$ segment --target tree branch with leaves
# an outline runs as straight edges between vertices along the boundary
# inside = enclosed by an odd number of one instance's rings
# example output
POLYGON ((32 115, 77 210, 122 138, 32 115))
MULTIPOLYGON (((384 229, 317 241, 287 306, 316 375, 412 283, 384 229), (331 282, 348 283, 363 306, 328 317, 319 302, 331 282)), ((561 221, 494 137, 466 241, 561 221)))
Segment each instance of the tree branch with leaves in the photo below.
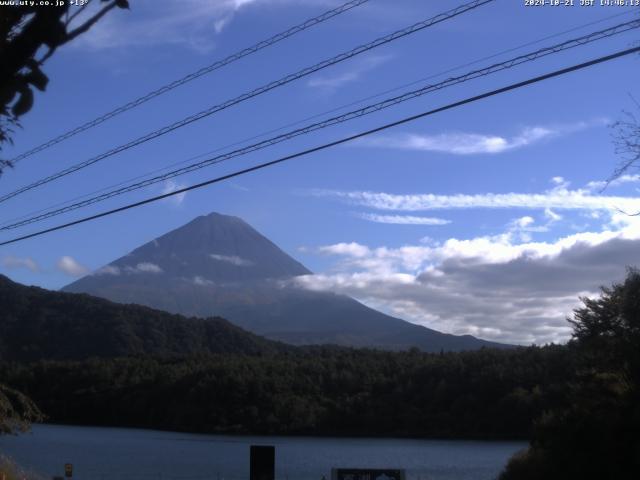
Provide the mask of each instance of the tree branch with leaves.
MULTIPOLYGON (((621 161, 609 181, 610 182, 618 178, 632 170, 640 169, 640 120, 637 115, 630 111, 624 111, 622 119, 614 123, 612 127, 614 131, 613 137, 615 149, 615 153, 621 157, 621 161)), ((640 114, 640 102, 632 98, 639 112, 640 114)))
POLYGON ((38 422, 43 420, 43 415, 33 401, 23 394, 9 387, 0 384, 0 434, 14 434, 27 431, 30 427, 31 423, 38 422))
MULTIPOLYGON (((45 91, 49 80, 41 67, 55 52, 58 48, 68 43, 87 31, 109 12, 115 8, 129 9, 128 0, 101 0, 102 5, 97 11, 86 18, 86 3, 71 15, 69 1, 59 6, 30 6, 26 5, 4 6, 0 18, 0 152, 4 143, 12 144, 12 136, 19 123, 19 118, 31 110, 34 102, 34 90, 45 91), (42 56, 37 58, 43 50, 42 56)), ((10 160, 0 159, 0 175, 4 168, 12 166, 10 160)))

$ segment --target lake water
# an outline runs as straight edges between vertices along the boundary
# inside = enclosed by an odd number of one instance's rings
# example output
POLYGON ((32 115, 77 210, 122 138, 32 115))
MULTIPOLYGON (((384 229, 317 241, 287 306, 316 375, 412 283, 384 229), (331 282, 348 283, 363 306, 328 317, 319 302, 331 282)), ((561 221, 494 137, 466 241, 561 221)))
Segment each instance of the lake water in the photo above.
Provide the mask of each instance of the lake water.
POLYGON ((190 434, 131 429, 36 425, 31 433, 14 437, 0 437, 0 452, 12 458, 18 463, 50 479, 54 475, 63 475, 64 463, 74 463, 74 479, 81 480, 179 480, 247 480, 249 475, 249 445, 276 445, 276 476, 278 480, 321 480, 323 474, 329 480, 332 467, 405 468, 408 480, 488 480, 496 477, 511 455, 527 445, 522 442, 489 442, 389 439, 232 436, 190 434))

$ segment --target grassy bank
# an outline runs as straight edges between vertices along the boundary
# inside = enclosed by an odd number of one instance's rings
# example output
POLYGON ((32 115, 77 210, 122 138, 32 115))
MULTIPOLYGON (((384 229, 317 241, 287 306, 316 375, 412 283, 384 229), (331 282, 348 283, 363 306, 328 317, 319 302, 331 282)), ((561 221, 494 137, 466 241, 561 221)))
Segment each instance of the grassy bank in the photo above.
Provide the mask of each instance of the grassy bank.
POLYGON ((5 456, 0 455, 0 480, 43 480, 43 477, 25 470, 19 466, 12 460, 5 456))

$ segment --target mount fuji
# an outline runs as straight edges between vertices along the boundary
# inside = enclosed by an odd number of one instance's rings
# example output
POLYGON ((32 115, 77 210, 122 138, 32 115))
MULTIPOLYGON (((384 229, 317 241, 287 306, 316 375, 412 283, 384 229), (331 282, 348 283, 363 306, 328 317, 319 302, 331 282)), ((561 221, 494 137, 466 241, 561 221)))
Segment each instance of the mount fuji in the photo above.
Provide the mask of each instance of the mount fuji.
POLYGON ((133 303, 184 315, 201 317, 220 316, 245 329, 268 338, 297 345, 310 344, 333 344, 394 350, 402 350, 414 347, 430 352, 470 350, 484 347, 510 347, 501 344, 482 340, 469 335, 459 336, 443 333, 381 313, 347 296, 326 292, 309 291, 296 286, 290 280, 297 276, 312 274, 307 268, 284 252, 240 218, 213 213, 198 218, 134 250, 128 254, 65 287, 66 292, 86 293, 121 303, 133 303))

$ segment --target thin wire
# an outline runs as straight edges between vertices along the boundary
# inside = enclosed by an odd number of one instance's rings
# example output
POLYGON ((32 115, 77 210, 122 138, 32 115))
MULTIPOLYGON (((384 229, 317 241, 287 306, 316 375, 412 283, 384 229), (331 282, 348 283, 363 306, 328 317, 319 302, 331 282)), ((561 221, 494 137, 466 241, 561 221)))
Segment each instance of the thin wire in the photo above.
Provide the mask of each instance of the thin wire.
POLYGON ((309 75, 325 68, 339 63, 371 50, 422 30, 494 1, 496 0, 475 0, 377 39, 331 58, 269 83, 251 91, 187 117, 179 121, 154 131, 127 143, 114 148, 102 154, 79 163, 0 197, 0 204, 20 194, 92 165, 104 159, 149 141, 235 105, 309 75))
POLYGON ((609 37, 640 27, 640 20, 634 20, 607 29, 592 33, 548 47, 543 48, 457 77, 453 77, 439 83, 426 86, 380 102, 349 112, 264 140, 260 142, 177 169, 88 199, 7 225, 0 227, 0 231, 10 230, 34 223, 103 201, 116 196, 136 190, 219 163, 263 149, 290 139, 352 120, 448 87, 482 77, 526 63, 531 62, 543 57, 609 37))
POLYGON ((211 150, 145 173, 102 188, 44 208, 32 211, 23 215, 17 216, 0 223, 0 227, 46 211, 50 209, 62 206, 126 184, 192 161, 205 156, 240 145, 245 144, 249 142, 303 123, 365 102, 406 88, 443 75, 457 71, 463 68, 477 64, 529 46, 535 45, 547 40, 555 38, 616 18, 634 13, 630 11, 623 12, 611 15, 598 20, 579 25, 566 30, 525 43, 470 62, 465 63, 428 76, 360 99, 298 120, 244 139, 211 150))
MULTIPOLYGON (((330 10, 275 35, 269 38, 226 57, 159 88, 105 114, 93 120, 89 121, 17 156, 10 161, 14 164, 24 159, 96 126, 118 115, 134 108, 152 99, 164 94, 189 82, 212 72, 279 42, 361 5, 370 0, 351 0, 336 8, 330 10)), ((85 4, 75 13, 74 17, 87 5, 85 4)), ((73 20, 73 16, 69 21, 73 20)))
POLYGON ((468 104, 549 79, 563 75, 635 53, 640 52, 640 47, 635 47, 601 57, 579 64, 568 67, 494 90, 409 117, 347 137, 267 162, 263 163, 164 194, 156 196, 97 214, 9 240, 0 243, 0 246, 7 245, 90 221, 124 211, 210 185, 239 176, 266 168, 361 138, 378 132, 468 104))

